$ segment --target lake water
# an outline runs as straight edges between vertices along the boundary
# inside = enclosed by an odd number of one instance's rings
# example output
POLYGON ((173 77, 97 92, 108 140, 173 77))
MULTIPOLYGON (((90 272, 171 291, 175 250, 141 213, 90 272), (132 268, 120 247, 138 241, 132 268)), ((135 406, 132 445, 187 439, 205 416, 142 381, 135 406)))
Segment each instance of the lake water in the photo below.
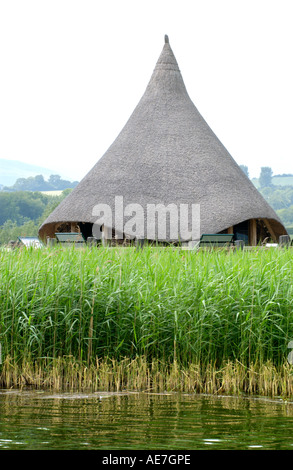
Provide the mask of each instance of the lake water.
POLYGON ((177 393, 163 394, 131 393, 61 393, 30 391, 0 390, 0 449, 68 449, 149 450, 164 449, 168 450, 233 449, 283 449, 293 450, 293 401, 287 401, 257 397, 237 397, 198 395, 177 393))

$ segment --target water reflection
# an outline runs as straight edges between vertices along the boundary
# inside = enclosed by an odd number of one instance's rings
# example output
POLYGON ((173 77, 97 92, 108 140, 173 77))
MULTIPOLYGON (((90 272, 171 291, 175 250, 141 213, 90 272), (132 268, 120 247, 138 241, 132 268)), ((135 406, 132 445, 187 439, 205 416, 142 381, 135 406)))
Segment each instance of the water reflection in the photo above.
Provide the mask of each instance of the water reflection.
POLYGON ((271 400, 263 398, 215 396, 184 394, 110 393, 58 393, 27 391, 0 390, 0 449, 143 449, 154 450, 158 449, 185 450, 214 448, 219 449, 293 449, 293 401, 271 400))

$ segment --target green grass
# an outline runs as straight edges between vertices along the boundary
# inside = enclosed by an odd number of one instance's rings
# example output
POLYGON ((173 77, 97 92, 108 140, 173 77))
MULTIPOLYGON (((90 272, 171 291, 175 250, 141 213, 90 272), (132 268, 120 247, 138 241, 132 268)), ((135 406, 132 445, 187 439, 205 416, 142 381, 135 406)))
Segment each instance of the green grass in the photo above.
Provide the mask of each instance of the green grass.
POLYGON ((2 347, 2 361, 8 356, 16 363, 42 358, 51 359, 70 356, 89 365, 98 358, 111 358, 115 359, 145 357, 147 361, 158 360, 172 363, 175 359, 183 366, 193 363, 210 364, 221 367, 228 361, 239 361, 245 365, 270 361, 277 366, 287 362, 288 342, 293 339, 293 252, 289 250, 275 250, 195 252, 172 249, 147 248, 137 252, 134 248, 116 249, 79 250, 62 248, 40 250, 26 249, 0 253, 0 340, 2 347))

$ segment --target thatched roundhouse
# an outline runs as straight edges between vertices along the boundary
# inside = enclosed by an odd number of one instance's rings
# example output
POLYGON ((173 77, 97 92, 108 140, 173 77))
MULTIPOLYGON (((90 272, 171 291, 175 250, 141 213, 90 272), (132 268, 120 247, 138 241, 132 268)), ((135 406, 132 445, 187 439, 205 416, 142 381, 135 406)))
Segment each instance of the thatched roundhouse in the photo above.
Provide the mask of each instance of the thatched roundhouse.
MULTIPOLYGON (((145 92, 131 116, 119 135, 103 156, 77 186, 46 219, 40 228, 39 234, 42 239, 55 236, 56 232, 81 231, 85 237, 92 236, 92 226, 98 220, 94 208, 97 204, 107 204, 115 213, 115 197, 123 197, 124 207, 130 204, 136 204, 143 208, 143 217, 134 221, 143 225, 143 234, 139 238, 157 238, 147 233, 147 204, 176 204, 200 205, 200 233, 234 233, 236 238, 243 239, 250 245, 255 245, 268 236, 274 241, 287 232, 279 218, 237 164, 207 124, 189 97, 167 36, 165 36, 165 44, 145 92)), ((113 214, 112 224, 103 224, 101 229, 110 239, 114 232, 125 239, 130 235, 125 231, 121 236, 121 223, 117 228, 117 220, 113 214)), ((169 225, 166 235, 166 241, 170 240, 177 241, 172 238, 169 225)))

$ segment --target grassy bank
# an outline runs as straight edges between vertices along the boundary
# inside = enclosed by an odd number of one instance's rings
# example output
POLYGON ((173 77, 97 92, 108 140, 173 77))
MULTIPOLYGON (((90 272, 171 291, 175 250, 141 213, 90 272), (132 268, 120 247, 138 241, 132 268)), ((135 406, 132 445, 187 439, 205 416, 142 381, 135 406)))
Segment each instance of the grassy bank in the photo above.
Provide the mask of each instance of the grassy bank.
POLYGON ((169 249, 147 248, 140 252, 132 248, 120 249, 77 250, 60 248, 46 250, 18 250, 0 253, 0 341, 2 346, 1 385, 6 386, 31 384, 36 386, 65 387, 71 386, 113 389, 126 388, 180 389, 202 391, 245 391, 253 393, 266 389, 268 394, 293 394, 291 379, 292 367, 287 361, 289 340, 293 340, 293 251, 284 249, 280 250, 195 252, 169 249))

